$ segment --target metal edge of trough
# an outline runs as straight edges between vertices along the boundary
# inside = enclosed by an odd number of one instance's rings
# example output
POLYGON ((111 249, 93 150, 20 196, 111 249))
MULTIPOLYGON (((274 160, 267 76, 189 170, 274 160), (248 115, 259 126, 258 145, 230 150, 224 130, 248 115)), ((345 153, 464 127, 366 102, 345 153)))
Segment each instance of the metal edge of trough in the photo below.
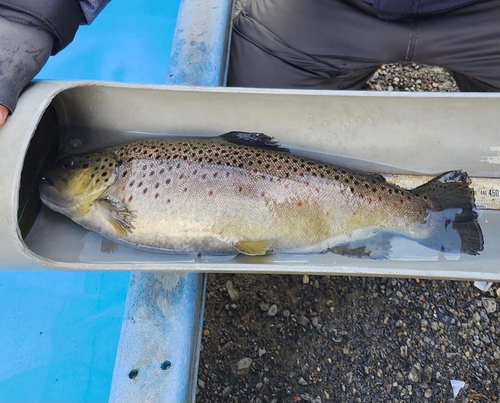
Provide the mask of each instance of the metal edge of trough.
MULTIPOLYGON (((133 272, 130 281, 110 393, 109 402, 194 402, 196 397, 197 378, 207 274, 185 273, 161 273, 133 272)), ((233 10, 235 5, 232 0, 181 0, 166 80, 166 84, 185 85, 219 86, 225 84, 233 10)))

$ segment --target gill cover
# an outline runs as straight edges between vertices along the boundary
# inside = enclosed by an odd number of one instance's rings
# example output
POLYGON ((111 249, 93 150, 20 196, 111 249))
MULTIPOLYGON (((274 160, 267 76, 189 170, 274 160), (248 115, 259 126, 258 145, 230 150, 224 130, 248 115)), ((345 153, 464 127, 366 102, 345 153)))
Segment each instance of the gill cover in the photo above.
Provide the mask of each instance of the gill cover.
POLYGON ((85 215, 89 210, 91 205, 103 195, 109 187, 116 181, 117 169, 121 164, 114 152, 106 151, 95 153, 79 154, 62 158, 57 161, 45 174, 40 190, 42 201, 50 207, 70 217, 85 215))

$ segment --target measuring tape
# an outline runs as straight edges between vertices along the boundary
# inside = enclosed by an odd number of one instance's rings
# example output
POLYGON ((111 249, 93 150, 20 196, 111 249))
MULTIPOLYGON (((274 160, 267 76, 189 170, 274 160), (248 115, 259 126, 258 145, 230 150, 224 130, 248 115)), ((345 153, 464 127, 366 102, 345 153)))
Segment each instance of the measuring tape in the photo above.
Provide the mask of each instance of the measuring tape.
MULTIPOLYGON (((500 210, 500 178, 471 178, 470 186, 474 191, 475 200, 477 208, 483 210, 500 210)), ((405 189, 413 189, 435 178, 435 176, 429 176, 425 175, 421 176, 417 175, 400 175, 384 174, 384 176, 388 182, 405 189)))

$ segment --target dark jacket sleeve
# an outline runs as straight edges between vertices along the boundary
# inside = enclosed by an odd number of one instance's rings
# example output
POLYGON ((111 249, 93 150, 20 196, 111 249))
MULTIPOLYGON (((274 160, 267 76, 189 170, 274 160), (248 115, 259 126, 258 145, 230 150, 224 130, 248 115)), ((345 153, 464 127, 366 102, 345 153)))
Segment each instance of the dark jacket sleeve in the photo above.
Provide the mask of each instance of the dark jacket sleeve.
POLYGON ((19 22, 28 25, 33 25, 46 30, 52 34, 55 39, 53 48, 51 53, 56 54, 65 47, 72 41, 79 26, 83 18, 82 10, 77 0, 0 0, 0 16, 12 21, 19 22))

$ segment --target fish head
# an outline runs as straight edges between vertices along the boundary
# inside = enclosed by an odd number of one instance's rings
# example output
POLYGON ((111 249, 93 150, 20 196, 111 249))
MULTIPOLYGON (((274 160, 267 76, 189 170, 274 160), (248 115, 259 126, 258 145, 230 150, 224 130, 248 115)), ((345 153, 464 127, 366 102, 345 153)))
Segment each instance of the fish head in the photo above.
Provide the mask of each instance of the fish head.
POLYGON ((121 164, 116 154, 110 151, 104 151, 95 153, 79 154, 60 158, 50 167, 45 172, 39 187, 41 201, 50 208, 69 217, 78 217, 86 214, 93 203, 101 197, 116 180, 118 168, 121 164))

